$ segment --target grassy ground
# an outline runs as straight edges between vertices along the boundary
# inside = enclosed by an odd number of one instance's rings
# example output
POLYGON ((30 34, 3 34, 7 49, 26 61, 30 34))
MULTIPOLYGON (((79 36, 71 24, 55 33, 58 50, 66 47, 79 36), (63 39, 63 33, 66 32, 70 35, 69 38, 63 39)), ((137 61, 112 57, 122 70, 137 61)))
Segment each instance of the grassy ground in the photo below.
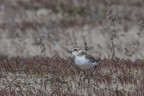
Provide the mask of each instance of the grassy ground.
POLYGON ((144 21, 144 1, 142 0, 94 0, 0 0, 0 96, 49 96, 47 95, 56 96, 94 96, 143 96, 144 92, 144 75, 143 77, 144 69, 144 21), (80 69, 75 65, 69 56, 70 56, 66 51, 76 46, 83 48, 88 48, 87 52, 94 56, 100 56, 103 60, 102 64, 99 65, 92 76, 84 80, 84 75, 80 69))
POLYGON ((104 59, 102 63, 98 66, 93 75, 93 77, 92 78, 90 74, 87 79, 84 79, 85 76, 80 69, 75 66, 73 62, 70 58, 66 59, 63 59, 58 57, 48 58, 50 57, 41 58, 43 57, 23 58, 18 57, 14 58, 7 58, 4 57, 0 58, 0 67, 1 65, 0 72, 0 94, 4 96, 57 96, 55 95, 62 96, 141 96, 144 94, 143 91, 144 78, 143 74, 144 62, 143 60, 137 60, 133 62, 129 60, 112 60, 104 59))

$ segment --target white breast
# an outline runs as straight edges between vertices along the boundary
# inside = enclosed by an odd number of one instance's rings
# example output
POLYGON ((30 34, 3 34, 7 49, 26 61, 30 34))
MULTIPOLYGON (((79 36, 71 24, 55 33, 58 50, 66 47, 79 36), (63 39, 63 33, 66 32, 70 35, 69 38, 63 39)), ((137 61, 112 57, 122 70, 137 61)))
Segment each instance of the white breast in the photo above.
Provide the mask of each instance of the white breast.
POLYGON ((80 67, 80 68, 87 69, 93 68, 96 64, 96 62, 93 63, 91 62, 86 58, 85 59, 85 55, 83 56, 77 56, 75 57, 75 61, 76 65, 80 67))

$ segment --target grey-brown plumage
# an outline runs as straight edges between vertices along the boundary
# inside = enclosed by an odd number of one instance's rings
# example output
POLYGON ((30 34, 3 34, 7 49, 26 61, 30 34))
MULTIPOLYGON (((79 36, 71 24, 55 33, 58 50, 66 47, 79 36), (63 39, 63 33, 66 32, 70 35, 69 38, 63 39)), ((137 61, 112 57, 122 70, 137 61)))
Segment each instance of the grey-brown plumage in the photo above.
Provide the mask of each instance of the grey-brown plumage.
POLYGON ((73 48, 75 49, 71 49, 73 50, 71 51, 74 57, 75 57, 74 62, 75 60, 76 65, 83 69, 87 69, 94 68, 101 62, 101 59, 99 58, 95 58, 91 55, 88 54, 81 49, 79 48, 73 48))
POLYGON ((95 58, 91 55, 90 55, 85 52, 83 52, 78 55, 80 56, 85 55, 86 58, 90 60, 90 62, 94 62, 92 63, 96 62, 100 62, 101 60, 101 59, 97 57, 98 58, 95 58))

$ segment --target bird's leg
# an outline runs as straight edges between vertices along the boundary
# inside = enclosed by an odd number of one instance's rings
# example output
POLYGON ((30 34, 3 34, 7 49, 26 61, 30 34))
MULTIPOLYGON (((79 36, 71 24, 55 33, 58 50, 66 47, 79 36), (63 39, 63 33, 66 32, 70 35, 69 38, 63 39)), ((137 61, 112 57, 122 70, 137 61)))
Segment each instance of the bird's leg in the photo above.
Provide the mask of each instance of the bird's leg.
POLYGON ((84 76, 83 80, 87 79, 88 75, 89 74, 85 71, 87 70, 83 70, 83 71, 85 78, 84 76))
POLYGON ((94 73, 97 67, 98 66, 95 66, 93 71, 91 72, 94 73))
POLYGON ((85 80, 86 76, 86 71, 82 69, 80 75, 80 81, 83 80, 85 80), (83 76, 84 76, 84 77, 83 78, 83 76))
POLYGON ((83 77, 84 71, 85 70, 81 70, 80 73, 80 82, 82 77, 83 77))
POLYGON ((88 80, 88 83, 90 83, 91 77, 94 78, 93 74, 93 70, 87 70, 87 73, 85 78, 83 78, 88 80))
POLYGON ((83 72, 84 76, 83 81, 88 80, 88 83, 90 83, 90 79, 91 77, 94 78, 93 74, 93 70, 83 70, 83 72))
POLYGON ((94 75, 93 75, 97 67, 96 65, 92 71, 90 69, 90 73, 91 77, 95 78, 94 77, 94 75))

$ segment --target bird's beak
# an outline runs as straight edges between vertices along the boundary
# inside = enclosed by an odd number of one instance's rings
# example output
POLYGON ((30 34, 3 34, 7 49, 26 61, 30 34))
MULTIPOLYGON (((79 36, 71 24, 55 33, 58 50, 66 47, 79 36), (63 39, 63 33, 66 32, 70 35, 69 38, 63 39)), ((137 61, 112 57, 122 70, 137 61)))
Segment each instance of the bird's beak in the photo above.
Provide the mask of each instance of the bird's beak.
POLYGON ((72 53, 73 52, 68 50, 67 49, 68 53, 72 53))

